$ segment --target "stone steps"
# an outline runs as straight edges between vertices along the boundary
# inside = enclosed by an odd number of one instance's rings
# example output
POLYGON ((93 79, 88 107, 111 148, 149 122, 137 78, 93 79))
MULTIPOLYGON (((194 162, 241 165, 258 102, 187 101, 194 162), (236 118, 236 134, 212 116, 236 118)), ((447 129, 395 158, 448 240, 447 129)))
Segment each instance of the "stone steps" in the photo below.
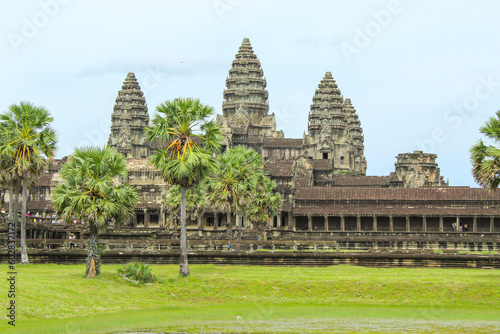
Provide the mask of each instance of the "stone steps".
MULTIPOLYGON (((428 267, 451 268, 493 268, 500 269, 500 255, 479 255, 450 253, 446 254, 411 253, 353 253, 331 252, 280 252, 258 251, 251 252, 229 251, 206 251, 204 252, 189 252, 188 257, 190 264, 244 265, 275 266, 305 266, 310 267, 338 265, 342 264, 384 268, 393 267, 428 267)), ((150 264, 179 264, 179 252, 153 251, 132 251, 128 252, 114 251, 106 251, 102 258, 103 263, 116 264, 132 262, 144 262, 150 264)), ((46 251, 42 250, 29 250, 30 263, 47 263, 70 264, 84 263, 87 255, 85 250, 46 251)), ((0 254, 0 263, 7 263, 8 259, 7 252, 3 251, 0 254)))

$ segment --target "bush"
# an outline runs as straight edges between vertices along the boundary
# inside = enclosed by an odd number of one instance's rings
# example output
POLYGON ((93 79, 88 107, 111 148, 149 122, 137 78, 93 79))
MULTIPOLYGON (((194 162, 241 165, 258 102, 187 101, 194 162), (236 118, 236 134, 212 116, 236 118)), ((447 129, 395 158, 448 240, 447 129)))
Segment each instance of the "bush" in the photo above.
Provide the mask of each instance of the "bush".
POLYGON ((134 263, 130 263, 125 267, 118 269, 118 273, 120 277, 127 281, 135 284, 144 283, 152 283, 157 280, 151 270, 149 265, 143 263, 135 262, 134 263))

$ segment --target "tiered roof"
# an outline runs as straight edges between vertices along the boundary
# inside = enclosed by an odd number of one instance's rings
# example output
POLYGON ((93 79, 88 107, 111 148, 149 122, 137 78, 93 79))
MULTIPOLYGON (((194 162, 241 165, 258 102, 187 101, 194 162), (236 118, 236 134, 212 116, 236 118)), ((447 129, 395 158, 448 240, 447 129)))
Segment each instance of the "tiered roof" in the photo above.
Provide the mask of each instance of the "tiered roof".
POLYGON ((111 118, 112 120, 111 133, 107 144, 116 147, 119 152, 126 154, 131 151, 134 136, 143 136, 145 127, 148 126, 149 118, 147 106, 144 95, 134 74, 129 72, 116 99, 111 118))
POLYGON ((226 89, 223 94, 224 99, 222 107, 224 116, 230 117, 236 114, 241 108, 246 111, 249 116, 258 115, 256 124, 260 122, 261 118, 267 115, 269 109, 268 98, 268 91, 265 89, 267 85, 260 62, 255 54, 248 38, 244 38, 242 43, 229 71, 229 75, 226 81, 226 89))
POLYGON ((346 124, 345 116, 342 112, 343 98, 333 77, 331 72, 327 72, 316 90, 313 98, 313 102, 309 116, 309 132, 315 132, 319 133, 323 127, 327 124, 330 128, 334 127, 343 128, 346 124))

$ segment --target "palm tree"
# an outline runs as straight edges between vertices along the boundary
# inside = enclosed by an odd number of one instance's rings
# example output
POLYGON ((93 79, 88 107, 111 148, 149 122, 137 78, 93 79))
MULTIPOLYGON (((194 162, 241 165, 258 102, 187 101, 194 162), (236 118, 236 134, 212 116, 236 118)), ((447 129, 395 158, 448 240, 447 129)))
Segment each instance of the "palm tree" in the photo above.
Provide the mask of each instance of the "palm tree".
POLYGON ((470 150, 471 155, 472 171, 475 181, 483 187, 495 192, 498 188, 500 181, 500 111, 497 110, 496 117, 492 117, 480 128, 480 132, 485 135, 488 139, 492 140, 497 146, 487 145, 480 139, 470 150))
POLYGON ((67 221, 75 219, 88 222, 90 233, 86 271, 87 277, 92 278, 100 273, 100 264, 98 244, 98 231, 105 229, 110 221, 115 220, 118 224, 133 214, 133 209, 137 203, 139 198, 136 190, 128 184, 119 182, 120 178, 127 180, 128 171, 125 157, 113 148, 84 147, 75 149, 69 160, 61 167, 60 172, 63 181, 55 187, 52 199, 57 216, 67 221))
POLYGON ((26 212, 28 184, 29 179, 43 172, 54 157, 56 138, 55 132, 51 129, 50 124, 53 120, 48 110, 40 106, 36 106, 27 102, 22 102, 18 105, 11 105, 8 111, 0 115, 0 119, 5 136, 0 148, 0 154, 10 156, 11 170, 14 176, 22 180, 21 241, 21 261, 23 265, 29 263, 26 244, 26 212))
MULTIPOLYGON (((259 176, 263 177, 263 167, 260 155, 251 149, 246 148, 242 146, 236 146, 229 149, 218 157, 217 162, 218 167, 210 177, 207 187, 208 199, 211 206, 227 214, 227 218, 226 222, 228 239, 232 239, 231 214, 244 213, 247 209, 250 198, 256 186, 256 181, 259 176)), ((237 238, 241 237, 241 226, 237 238)))
MULTIPOLYGON (((204 210, 206 206, 206 197, 204 188, 199 184, 191 188, 186 190, 186 219, 189 219, 191 221, 195 221, 202 215, 204 210)), ((180 190, 181 192, 180 186, 176 185, 171 187, 168 192, 168 194, 165 199, 165 206, 170 215, 171 215, 177 223, 180 219, 180 207, 181 201, 180 190)))
POLYGON ((158 141, 165 146, 157 150, 155 154, 151 156, 150 160, 154 166, 160 170, 165 181, 171 185, 179 185, 181 199, 180 214, 181 218, 180 249, 180 275, 185 276, 189 275, 189 271, 187 255, 186 214, 186 189, 199 183, 215 168, 215 161, 212 155, 219 151, 222 143, 222 135, 218 125, 212 120, 208 120, 214 113, 213 107, 202 105, 198 99, 181 98, 171 101, 166 101, 157 107, 157 112, 150 127, 146 128, 146 134, 149 141, 158 141))
POLYGON ((252 200, 251 200, 247 214, 249 219, 257 229, 258 233, 258 240, 267 240, 266 227, 282 204, 282 199, 280 194, 275 191, 276 185, 274 181, 272 181, 266 177, 264 177, 259 180, 257 189, 255 189, 252 200))

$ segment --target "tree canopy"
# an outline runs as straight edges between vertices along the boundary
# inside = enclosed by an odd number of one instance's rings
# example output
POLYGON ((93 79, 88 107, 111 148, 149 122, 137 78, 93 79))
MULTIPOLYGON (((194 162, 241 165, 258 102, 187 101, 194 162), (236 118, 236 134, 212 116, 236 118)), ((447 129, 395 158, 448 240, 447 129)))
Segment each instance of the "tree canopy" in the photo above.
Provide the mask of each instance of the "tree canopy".
POLYGON ((497 111, 496 115, 492 117, 480 128, 480 132, 485 135, 487 139, 492 141, 494 145, 488 145, 481 139, 470 149, 472 168, 472 173, 475 180, 479 185, 492 191, 496 191, 500 184, 500 111, 497 111))

